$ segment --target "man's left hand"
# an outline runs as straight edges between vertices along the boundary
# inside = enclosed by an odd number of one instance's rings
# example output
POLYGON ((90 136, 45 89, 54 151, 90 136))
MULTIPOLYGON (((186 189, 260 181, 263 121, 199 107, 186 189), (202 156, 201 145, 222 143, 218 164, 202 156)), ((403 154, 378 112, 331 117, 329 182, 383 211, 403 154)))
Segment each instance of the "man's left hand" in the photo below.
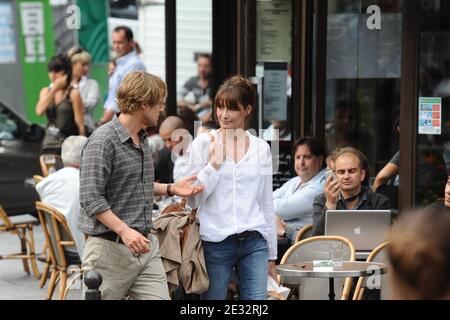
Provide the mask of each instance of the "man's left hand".
POLYGON ((196 181, 197 177, 198 176, 194 175, 193 176, 176 181, 172 186, 171 191, 173 194, 181 197, 185 197, 194 196, 204 191, 204 186, 200 185, 196 185, 192 184, 196 181))

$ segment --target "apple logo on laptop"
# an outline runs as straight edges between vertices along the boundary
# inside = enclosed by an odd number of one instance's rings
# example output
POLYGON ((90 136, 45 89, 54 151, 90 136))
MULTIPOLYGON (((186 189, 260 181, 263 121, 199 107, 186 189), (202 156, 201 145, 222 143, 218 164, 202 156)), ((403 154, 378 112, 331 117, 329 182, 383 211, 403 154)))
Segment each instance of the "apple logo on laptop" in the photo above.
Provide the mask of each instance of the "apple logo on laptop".
POLYGON ((354 234, 357 235, 361 235, 362 233, 361 227, 357 227, 355 228, 354 229, 354 234))

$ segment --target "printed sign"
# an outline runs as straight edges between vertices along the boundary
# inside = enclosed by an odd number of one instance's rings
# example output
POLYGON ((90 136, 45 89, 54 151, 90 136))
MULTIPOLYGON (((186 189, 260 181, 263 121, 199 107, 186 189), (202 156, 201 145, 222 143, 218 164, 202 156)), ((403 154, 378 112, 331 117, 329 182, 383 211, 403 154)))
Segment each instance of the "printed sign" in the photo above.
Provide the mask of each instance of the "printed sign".
POLYGON ((287 92, 288 66, 286 62, 266 62, 264 65, 264 83, 263 87, 264 93, 264 120, 267 121, 287 121, 287 92))
POLYGON ((419 100, 419 134, 428 135, 441 135, 442 129, 442 98, 431 98, 421 97, 419 100))
POLYGON ((25 62, 27 63, 46 62, 45 45, 44 19, 43 4, 40 2, 24 2, 20 4, 22 28, 23 35, 25 39, 25 62))
POLYGON ((16 63, 16 48, 15 33, 13 21, 13 12, 12 3, 0 3, 0 64, 16 63))

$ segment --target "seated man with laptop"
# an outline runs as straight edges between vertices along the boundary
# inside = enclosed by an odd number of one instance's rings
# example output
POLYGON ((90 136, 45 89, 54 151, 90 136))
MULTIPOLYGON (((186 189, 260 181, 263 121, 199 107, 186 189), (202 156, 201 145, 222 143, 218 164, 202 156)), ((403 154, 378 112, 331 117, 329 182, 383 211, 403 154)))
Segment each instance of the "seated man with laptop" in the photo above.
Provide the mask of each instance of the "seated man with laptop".
MULTIPOLYGON (((388 232, 390 223, 390 202, 388 198, 383 195, 372 192, 369 188, 365 187, 365 182, 369 177, 367 170, 368 166, 368 162, 366 156, 360 151, 354 148, 343 148, 336 154, 335 163, 335 173, 329 176, 325 183, 325 192, 315 198, 313 209, 313 236, 328 235, 340 235, 348 238, 354 242, 361 242, 357 239, 370 240, 375 236, 364 233, 374 231, 381 235, 388 232), (369 225, 370 228, 361 227, 369 225)), ((375 248, 360 248, 354 243, 356 250, 371 250, 375 248)), ((383 238, 377 241, 383 241, 383 238)))

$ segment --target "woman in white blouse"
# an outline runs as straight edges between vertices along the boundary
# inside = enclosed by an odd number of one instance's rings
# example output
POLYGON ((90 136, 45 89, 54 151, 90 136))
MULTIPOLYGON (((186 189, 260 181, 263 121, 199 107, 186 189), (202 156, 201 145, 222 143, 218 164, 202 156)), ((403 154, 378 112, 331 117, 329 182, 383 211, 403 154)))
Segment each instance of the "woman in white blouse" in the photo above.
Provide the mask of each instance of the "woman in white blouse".
POLYGON ((276 278, 275 263, 277 256, 277 242, 275 216, 272 195, 272 157, 269 144, 245 131, 245 121, 251 116, 255 100, 255 95, 253 87, 249 80, 240 76, 233 76, 220 87, 214 102, 214 115, 219 125, 219 129, 201 135, 194 140, 191 147, 189 174, 196 172, 199 183, 206 187, 203 193, 189 199, 189 203, 192 208, 198 208, 198 216, 200 223, 200 234, 203 241, 204 254, 210 282, 209 290, 200 297, 205 300, 226 300, 228 286, 234 267, 238 277, 241 300, 266 300, 268 276, 276 278))

